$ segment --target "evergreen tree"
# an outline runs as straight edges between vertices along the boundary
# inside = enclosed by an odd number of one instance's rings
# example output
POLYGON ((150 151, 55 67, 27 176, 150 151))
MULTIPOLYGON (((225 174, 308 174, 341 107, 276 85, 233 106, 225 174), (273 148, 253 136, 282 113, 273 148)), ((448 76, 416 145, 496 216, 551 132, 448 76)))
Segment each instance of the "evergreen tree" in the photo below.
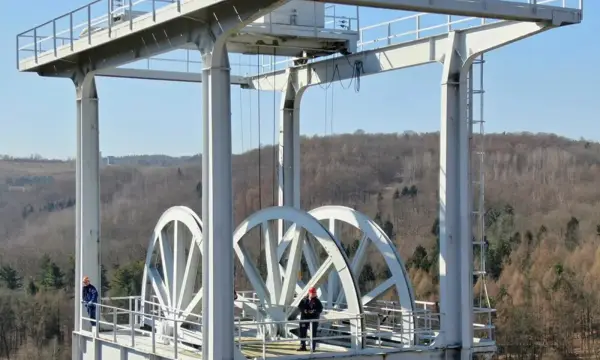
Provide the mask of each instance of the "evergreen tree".
POLYGON ((114 273, 111 283, 111 296, 132 296, 141 294, 143 273, 145 264, 145 261, 136 261, 118 268, 114 273))
POLYGON ((28 294, 33 296, 37 294, 38 290, 38 288, 36 284, 35 283, 34 279, 30 277, 27 286, 27 292, 28 294))
POLYGON ((50 259, 48 255, 44 255, 41 262, 40 284, 44 290, 59 289, 63 288, 65 284, 64 281, 64 274, 58 266, 50 259))
POLYGON ((17 289, 22 287, 22 278, 18 274, 16 270, 9 265, 5 265, 0 268, 0 279, 8 289, 13 290, 17 289))

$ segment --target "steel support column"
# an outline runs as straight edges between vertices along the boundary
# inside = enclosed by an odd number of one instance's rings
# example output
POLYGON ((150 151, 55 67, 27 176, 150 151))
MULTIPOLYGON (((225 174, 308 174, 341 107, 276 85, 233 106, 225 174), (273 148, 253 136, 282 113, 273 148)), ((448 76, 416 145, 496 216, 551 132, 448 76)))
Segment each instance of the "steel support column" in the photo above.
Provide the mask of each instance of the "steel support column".
POLYGON ((471 270, 472 262, 472 247, 470 227, 471 220, 470 211, 471 196, 470 192, 469 131, 467 112, 467 71, 463 71, 464 61, 461 54, 466 54, 466 44, 464 34, 454 32, 449 34, 448 48, 445 55, 442 78, 439 187, 440 200, 439 215, 440 257, 439 262, 441 327, 443 345, 459 346, 470 355, 473 343, 472 288, 471 270))
POLYGON ((234 358, 233 275, 233 249, 232 245, 233 227, 232 204, 232 180, 230 78, 230 69, 228 55, 224 38, 220 37, 215 41, 199 46, 203 56, 203 102, 204 106, 202 171, 203 177, 202 216, 204 225, 203 258, 203 305, 202 303, 204 345, 202 349, 202 358, 208 360, 229 360, 234 358))
MULTIPOLYGON (((300 129, 299 125, 300 117, 300 105, 302 96, 306 88, 299 88, 297 80, 297 74, 295 69, 287 69, 287 85, 282 93, 280 108, 279 135, 278 158, 278 206, 291 206, 297 208, 301 208, 300 199, 300 129)), ((279 239, 282 239, 283 233, 286 231, 290 224, 280 221, 278 228, 279 239)))
POLYGON ((77 97, 77 145, 76 168, 76 227, 75 296, 75 331, 91 329, 89 322, 82 322, 81 317, 84 313, 81 304, 81 278, 86 275, 99 292, 98 302, 101 298, 100 243, 100 189, 99 124, 98 99, 94 77, 92 73, 75 77, 77 97))

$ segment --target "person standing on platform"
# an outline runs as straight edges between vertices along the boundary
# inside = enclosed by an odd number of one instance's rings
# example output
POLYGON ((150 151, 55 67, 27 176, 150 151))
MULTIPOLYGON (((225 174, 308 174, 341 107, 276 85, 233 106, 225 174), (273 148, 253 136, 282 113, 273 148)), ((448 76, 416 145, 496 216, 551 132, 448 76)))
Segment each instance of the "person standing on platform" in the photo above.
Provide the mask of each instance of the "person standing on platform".
MULTIPOLYGON (((301 315, 300 320, 318 320, 323 310, 323 306, 321 302, 318 298, 316 289, 314 287, 309 289, 308 295, 301 300, 298 306, 301 315)), ((300 331, 301 345, 298 351, 307 351, 305 338, 307 338, 308 330, 312 327, 312 339, 316 338, 318 329, 319 321, 313 321, 311 322, 302 322, 300 325, 300 331)), ((315 351, 316 342, 314 339, 311 344, 312 351, 315 351)))
POLYGON ((91 320, 90 319, 91 326, 96 326, 96 306, 98 299, 98 293, 96 288, 91 284, 88 276, 84 276, 83 280, 82 297, 82 301, 87 310, 88 316, 91 320))

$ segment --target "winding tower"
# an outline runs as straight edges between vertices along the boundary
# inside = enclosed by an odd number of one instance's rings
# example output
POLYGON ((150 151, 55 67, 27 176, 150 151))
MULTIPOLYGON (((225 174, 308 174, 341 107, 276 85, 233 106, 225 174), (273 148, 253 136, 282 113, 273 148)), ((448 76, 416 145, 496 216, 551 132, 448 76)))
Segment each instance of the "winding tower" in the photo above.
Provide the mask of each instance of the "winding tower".
POLYGON ((202 218, 189 208, 180 206, 167 209, 150 235, 141 295, 127 298, 101 298, 98 325, 91 327, 76 293, 72 359, 230 359, 284 357, 397 359, 489 357, 496 351, 489 303, 481 299, 474 304, 473 275, 485 280, 485 257, 473 262, 473 245, 485 247, 483 170, 472 180, 472 151, 475 147, 479 165, 483 164, 483 75, 484 53, 555 28, 582 22, 583 0, 327 0, 176 0, 97 0, 17 35, 17 69, 42 76, 68 78, 75 84, 77 113, 76 208, 76 278, 87 273, 100 290, 100 215, 99 99, 95 81, 96 76, 197 83, 203 84, 202 218), (443 68, 441 84, 440 161, 439 177, 440 263, 439 307, 415 299, 404 265, 392 241, 375 221, 349 207, 327 206, 305 211, 300 204, 300 152, 299 111, 303 93, 311 86, 412 67, 439 62, 443 68), (231 85, 247 90, 279 92, 278 205, 252 214, 234 229, 232 217, 231 147, 231 85), (294 310, 302 294, 314 285, 326 304, 316 353, 305 354, 288 351, 298 325, 294 310), (387 277, 368 290, 360 289, 357 280, 373 252, 383 255, 387 277), (362 24, 358 7, 372 7, 410 12, 407 16, 379 24, 362 24), (256 70, 240 70, 230 61, 231 53, 272 57, 267 71, 257 62, 256 70), (234 256, 252 287, 232 300, 234 256), (176 61, 186 70, 157 70, 150 66, 166 53, 186 54, 176 61), (245 242, 257 228, 265 253, 263 269, 245 242), (354 253, 348 254, 343 246, 349 233, 353 238, 360 234, 354 253), (303 265, 309 273, 300 279, 296 276, 303 265), (391 294, 393 301, 381 301, 382 294, 391 294))

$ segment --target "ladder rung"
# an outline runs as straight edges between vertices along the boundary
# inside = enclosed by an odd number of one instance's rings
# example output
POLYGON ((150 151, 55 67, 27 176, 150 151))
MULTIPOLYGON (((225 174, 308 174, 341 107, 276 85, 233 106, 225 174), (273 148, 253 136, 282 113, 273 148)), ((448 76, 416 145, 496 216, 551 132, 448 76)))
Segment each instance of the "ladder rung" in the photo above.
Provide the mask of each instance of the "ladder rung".
POLYGON ((473 274, 476 275, 486 275, 486 272, 481 270, 477 270, 479 271, 473 271, 473 274))
POLYGON ((481 241, 475 241, 474 240, 473 245, 479 246, 483 246, 488 245, 485 242, 481 241))
POLYGON ((474 94, 479 95, 485 94, 485 90, 481 89, 476 89, 478 90, 472 90, 473 95, 474 94))

